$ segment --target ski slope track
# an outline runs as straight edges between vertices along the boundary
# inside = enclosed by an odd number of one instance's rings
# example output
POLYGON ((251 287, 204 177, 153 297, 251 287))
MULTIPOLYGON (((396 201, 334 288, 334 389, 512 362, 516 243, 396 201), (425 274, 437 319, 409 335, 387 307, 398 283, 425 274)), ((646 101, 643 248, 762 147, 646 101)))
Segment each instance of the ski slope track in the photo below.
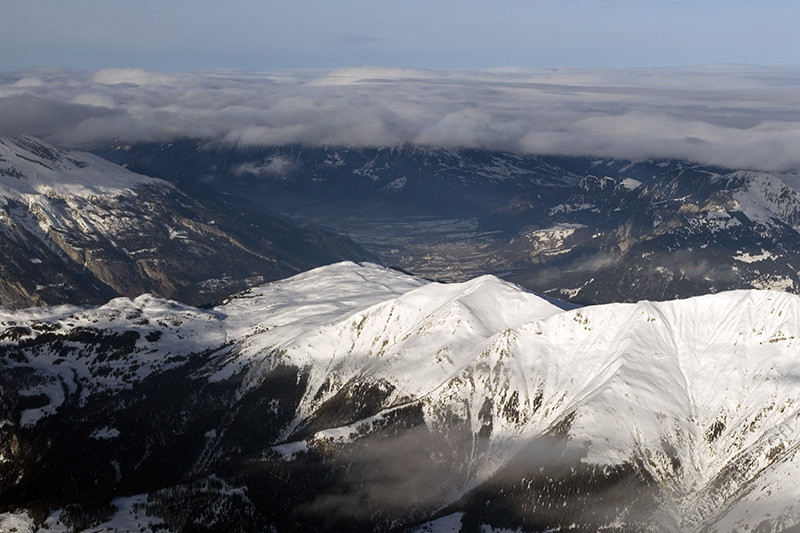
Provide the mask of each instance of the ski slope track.
MULTIPOLYGON (((0 313, 0 364, 4 381, 0 399, 0 486, 3 504, 26 510, 26 502, 48 500, 50 511, 35 524, 32 510, 0 515, 0 519, 32 529, 45 525, 55 528, 79 478, 59 480, 64 492, 42 489, 34 472, 48 470, 49 452, 31 448, 46 438, 58 439, 50 428, 81 427, 81 435, 67 437, 73 446, 90 441, 102 460, 117 465, 115 474, 93 466, 103 497, 82 486, 83 498, 136 498, 144 529, 152 528, 161 503, 178 494, 201 494, 230 516, 242 517, 236 528, 295 530, 301 527, 383 529, 418 527, 429 532, 441 523, 528 530, 777 531, 800 524, 800 297, 776 291, 743 290, 681 300, 579 307, 545 298, 488 275, 463 283, 439 284, 366 263, 338 263, 239 293, 213 309, 202 310, 153 297, 119 298, 97 308, 56 307, 0 313), (127 424, 129 412, 147 404, 153 410, 149 428, 161 430, 161 447, 170 449, 170 434, 184 444, 166 479, 144 468, 160 451, 135 447, 149 429, 127 424), (166 390, 166 405, 152 402, 157 390, 166 390), (173 417, 172 426, 158 426, 161 417, 173 417), (268 472, 266 485, 253 472, 268 472)), ((135 522, 131 499, 110 509, 94 526, 135 522)), ((204 514, 205 525, 221 525, 222 516, 204 514)), ((189 526, 172 519, 163 526, 175 531, 189 526)))

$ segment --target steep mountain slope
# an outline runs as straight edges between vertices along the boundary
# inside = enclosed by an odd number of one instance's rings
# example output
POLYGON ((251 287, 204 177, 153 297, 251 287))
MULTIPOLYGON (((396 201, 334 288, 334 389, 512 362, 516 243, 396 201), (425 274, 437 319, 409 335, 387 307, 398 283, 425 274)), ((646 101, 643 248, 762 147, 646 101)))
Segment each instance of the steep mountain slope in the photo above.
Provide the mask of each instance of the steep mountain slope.
POLYGON ((233 211, 214 204, 213 209, 185 196, 168 182, 139 175, 90 154, 64 152, 30 137, 0 138, 0 279, 0 307, 20 307, 45 304, 101 302, 117 295, 134 296, 148 292, 196 304, 208 304, 237 290, 339 259, 367 257, 351 241, 323 232, 299 229, 239 202, 233 211))
POLYGON ((115 300, 99 308, 55 307, 3 313, 0 317, 0 420, 0 505, 27 512, 0 516, 9 523, 95 526, 127 523, 143 530, 209 528, 300 530, 385 530, 459 523, 463 526, 535 530, 560 528, 671 531, 774 531, 800 524, 799 436, 800 297, 776 291, 736 291, 671 302, 603 305, 579 308, 548 300, 488 275, 460 284, 436 284, 369 264, 339 263, 246 291, 213 309, 201 310, 148 296, 115 300))
POLYGON ((753 288, 798 291, 800 286, 796 265, 800 265, 800 227, 797 223, 800 184, 796 175, 720 171, 689 167, 655 176, 644 184, 609 178, 585 178, 571 200, 550 209, 547 221, 523 230, 501 254, 513 256, 530 253, 530 242, 539 250, 531 254, 531 261, 543 264, 545 272, 522 273, 511 278, 534 286, 548 293, 588 301, 644 298, 665 299, 737 288, 753 288), (546 275, 558 268, 562 270, 556 275, 546 275))
POLYGON ((313 148, 298 146, 240 149, 189 140, 168 145, 146 144, 105 152, 143 173, 167 179, 198 197, 223 192, 233 201, 247 191, 247 200, 307 223, 319 224, 347 235, 379 256, 381 262, 433 279, 460 282, 489 272, 541 292, 580 303, 666 299, 748 288, 800 291, 800 235, 799 228, 800 182, 796 173, 780 174, 704 167, 681 161, 630 161, 540 156, 476 150, 440 150, 407 146, 389 149, 313 148))

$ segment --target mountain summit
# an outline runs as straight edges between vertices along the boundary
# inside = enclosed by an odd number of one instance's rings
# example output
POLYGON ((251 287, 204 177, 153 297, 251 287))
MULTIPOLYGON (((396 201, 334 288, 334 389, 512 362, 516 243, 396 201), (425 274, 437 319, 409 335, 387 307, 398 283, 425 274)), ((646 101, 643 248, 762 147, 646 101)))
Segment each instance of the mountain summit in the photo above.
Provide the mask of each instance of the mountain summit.
POLYGON ((770 291, 736 291, 682 300, 578 307, 547 299, 488 275, 455 285, 434 283, 370 264, 338 263, 240 293, 215 308, 203 310, 150 296, 116 299, 96 309, 61 306, 0 314, 0 420, 0 505, 21 510, 0 519, 51 527, 68 522, 86 527, 132 527, 136 529, 349 530, 435 529, 444 525, 532 530, 773 531, 800 524, 800 405, 798 401, 800 296, 770 291))

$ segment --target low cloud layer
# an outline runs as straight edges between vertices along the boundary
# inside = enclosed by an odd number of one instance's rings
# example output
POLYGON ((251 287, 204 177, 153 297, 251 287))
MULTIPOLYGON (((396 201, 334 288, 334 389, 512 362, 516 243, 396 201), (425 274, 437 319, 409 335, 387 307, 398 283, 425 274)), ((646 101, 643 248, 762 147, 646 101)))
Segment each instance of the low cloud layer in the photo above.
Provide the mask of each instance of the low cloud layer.
POLYGON ((408 143, 430 146, 499 149, 542 154, 583 155, 635 159, 676 158, 728 167, 783 171, 800 169, 800 69, 735 66, 713 66, 688 68, 599 70, 589 69, 500 69, 476 71, 443 71, 366 67, 321 71, 294 71, 259 73, 235 71, 209 71, 186 73, 164 73, 133 69, 109 69, 93 72, 46 69, 0 73, 0 134, 32 134, 67 148, 94 148, 115 139, 128 142, 200 137, 237 146, 301 143, 314 145, 393 146, 408 143))

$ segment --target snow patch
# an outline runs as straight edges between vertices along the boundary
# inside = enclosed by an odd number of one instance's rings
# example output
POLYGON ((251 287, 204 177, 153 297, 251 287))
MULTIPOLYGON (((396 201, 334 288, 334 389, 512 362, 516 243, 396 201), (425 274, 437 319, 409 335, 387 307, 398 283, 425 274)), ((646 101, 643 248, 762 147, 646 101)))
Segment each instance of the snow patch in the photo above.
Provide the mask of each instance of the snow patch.
POLYGON ((631 178, 625 178, 621 180, 620 184, 624 187, 629 190, 633 190, 641 186, 642 184, 641 182, 635 179, 631 178))
POLYGON ((568 213, 577 211, 588 210, 594 208, 594 204, 586 203, 580 204, 560 204, 554 207, 549 210, 549 215, 551 216, 560 213, 568 213))
POLYGON ((113 439, 119 437, 120 433, 118 429, 106 426, 96 430, 89 436, 92 438, 98 440, 104 440, 113 439))
POLYGON ((795 284, 794 280, 787 276, 773 275, 768 275, 764 274, 751 281, 751 284, 756 288, 762 290, 772 290, 793 292, 795 288, 795 284))
POLYGON ((21 512, 8 512, 0 514, 0 532, 33 533, 36 531, 33 519, 28 514, 25 510, 21 512))
POLYGON ((270 449, 279 454, 284 460, 292 460, 297 455, 307 451, 308 447, 308 443, 305 441, 298 441, 290 443, 274 446, 270 449))
POLYGON ((761 254, 752 254, 748 252, 739 252, 739 255, 733 256, 733 259, 739 261, 746 263, 753 263, 762 261, 770 259, 776 259, 779 257, 766 250, 762 250, 761 254))
POLYGON ((532 256, 543 255, 553 255, 562 254, 567 252, 572 248, 564 248, 564 242, 575 233, 575 231, 586 227, 585 225, 579 224, 566 224, 559 224, 549 228, 535 230, 526 232, 524 236, 528 240, 532 247, 531 252, 532 256))
POLYGON ((397 179, 396 179, 386 185, 386 188, 398 191, 405 187, 407 183, 407 177, 402 177, 397 179))

